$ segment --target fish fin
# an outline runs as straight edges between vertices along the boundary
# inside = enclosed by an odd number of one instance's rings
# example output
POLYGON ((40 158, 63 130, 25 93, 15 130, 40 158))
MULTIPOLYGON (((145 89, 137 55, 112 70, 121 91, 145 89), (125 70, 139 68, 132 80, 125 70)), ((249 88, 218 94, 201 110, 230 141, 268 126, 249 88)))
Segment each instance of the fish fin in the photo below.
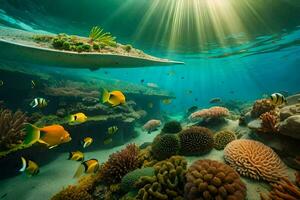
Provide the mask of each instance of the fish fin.
POLYGON ((80 164, 80 165, 74 175, 73 178, 77 178, 81 176, 83 173, 85 169, 86 168, 82 165, 84 164, 80 164))
POLYGON ((104 103, 109 101, 110 96, 109 92, 105 89, 103 89, 102 99, 102 103, 104 103))
POLYGON ((18 171, 23 172, 25 171, 27 166, 27 162, 25 158, 23 157, 21 157, 22 164, 22 168, 18 171))
POLYGON ((83 145, 83 148, 86 148, 87 147, 87 143, 86 141, 83 145))
POLYGON ((30 104, 31 107, 34 108, 38 105, 38 102, 35 98, 30 104))
POLYGON ((25 145, 30 145, 36 143, 38 140, 39 142, 40 136, 40 129, 37 127, 31 124, 27 123, 26 125, 25 123, 25 131, 26 135, 24 140, 23 143, 25 145))
POLYGON ((108 101, 111 105, 112 103, 112 107, 114 107, 120 104, 121 103, 119 99, 115 96, 111 95, 111 96, 108 101))
MULTIPOLYGON (((57 147, 59 145, 52 145, 54 146, 50 146, 49 149, 51 149, 57 147)), ((47 144, 47 143, 46 142, 46 144, 47 144)))

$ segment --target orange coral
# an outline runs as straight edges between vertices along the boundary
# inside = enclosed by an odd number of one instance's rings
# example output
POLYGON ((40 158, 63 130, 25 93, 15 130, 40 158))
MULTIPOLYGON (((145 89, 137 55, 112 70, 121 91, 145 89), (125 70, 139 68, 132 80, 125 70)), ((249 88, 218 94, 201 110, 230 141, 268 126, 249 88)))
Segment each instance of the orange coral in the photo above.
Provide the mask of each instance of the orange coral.
POLYGON ((220 118, 225 117, 229 115, 229 110, 227 108, 218 106, 215 106, 208 109, 203 109, 199 111, 197 111, 193 113, 189 116, 189 119, 193 121, 195 120, 209 118, 220 118))
POLYGON ((238 139, 240 140, 235 140, 230 143, 225 147, 224 151, 224 155, 225 161, 239 173, 242 175, 250 177, 254 179, 260 180, 261 179, 272 182, 275 181, 284 176, 286 176, 286 170, 285 166, 276 153, 270 148, 262 143, 253 140, 243 139, 238 139))
POLYGON ((256 101, 253 106, 251 112, 251 117, 256 118, 257 118, 262 114, 270 111, 275 109, 275 107, 271 102, 269 99, 259 99, 261 100, 256 100, 256 101))
POLYGON ((279 117, 275 112, 266 112, 261 115, 260 118, 262 121, 262 126, 259 130, 260 132, 267 133, 277 133, 278 131, 278 123, 280 122, 279 117))

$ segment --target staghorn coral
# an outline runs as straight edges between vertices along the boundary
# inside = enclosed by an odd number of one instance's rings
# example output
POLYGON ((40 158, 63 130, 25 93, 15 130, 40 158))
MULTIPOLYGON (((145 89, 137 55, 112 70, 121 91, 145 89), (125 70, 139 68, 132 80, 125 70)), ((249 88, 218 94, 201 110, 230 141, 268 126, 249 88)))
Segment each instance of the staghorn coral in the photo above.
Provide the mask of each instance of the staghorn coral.
POLYGON ((109 184, 118 183, 120 182, 123 176, 127 174, 127 173, 136 169, 141 166, 138 157, 139 150, 137 146, 134 144, 130 144, 128 145, 127 145, 125 149, 124 149, 119 152, 114 153, 110 155, 108 160, 102 167, 99 173, 101 174, 102 178, 103 181, 109 184))
POLYGON ((14 147, 19 144, 21 144, 25 136, 25 134, 23 130, 24 126, 24 125, 27 121, 27 118, 25 114, 20 111, 16 111, 15 113, 7 109, 3 110, 0 110, 0 151, 3 151, 8 150, 14 147))
POLYGON ((227 144, 236 139, 236 136, 234 132, 232 131, 226 130, 222 130, 224 131, 220 131, 216 133, 215 132, 214 139, 214 148, 218 150, 220 150, 224 149, 227 144))
POLYGON ((180 122, 176 121, 171 121, 166 123, 165 123, 162 129, 162 133, 177 133, 181 131, 182 129, 180 122))
POLYGON ((300 189, 290 181, 286 178, 283 178, 278 181, 274 183, 271 183, 272 189, 272 191, 268 194, 260 194, 262 200, 299 200, 300 198, 300 189))
POLYGON ((235 140, 231 142, 225 147, 224 152, 224 157, 225 161, 239 173, 242 175, 258 180, 262 179, 271 182, 275 181, 282 177, 286 176, 286 169, 283 163, 280 159, 278 155, 270 148, 262 143, 253 140, 243 139, 238 139, 240 140, 235 140))
POLYGON ((196 160, 188 169, 186 175, 186 183, 184 188, 185 198, 188 199, 224 199, 241 200, 245 199, 246 195, 246 188, 245 184, 241 181, 240 176, 229 166, 220 162, 211 160, 196 160))
POLYGON ((175 155, 178 153, 179 149, 179 141, 177 135, 171 134, 165 134, 163 135, 158 135, 154 138, 151 148, 152 146, 152 154, 155 159, 159 160, 163 160, 170 157, 170 156, 175 155))
POLYGON ((155 171, 155 176, 144 176, 139 179, 136 183, 136 187, 139 188, 138 194, 136 197, 137 200, 145 200, 149 199, 164 200, 172 199, 175 200, 179 200, 183 199, 183 186, 184 182, 187 163, 184 157, 178 156, 172 156, 170 159, 159 162, 154 165, 155 171))
POLYGON ((269 112, 275 109, 275 107, 271 102, 269 99, 259 99, 261 100, 256 100, 252 108, 251 113, 251 117, 253 118, 257 118, 262 114, 268 112, 269 112))
POLYGON ((213 148, 214 142, 213 138, 213 134, 211 130, 204 127, 194 126, 187 129, 186 129, 179 133, 180 149, 180 154, 185 155, 197 155, 204 154, 208 152, 213 148))
POLYGON ((229 110, 227 108, 218 106, 215 106, 208 109, 203 109, 199 111, 197 111, 193 113, 189 116, 189 120, 193 121, 197 121, 199 119, 206 119, 217 118, 221 118, 225 117, 229 115, 229 110))
POLYGON ((275 112, 269 111, 271 112, 267 112, 260 115, 261 123, 261 128, 257 131, 264 133, 277 133, 279 131, 278 128, 278 123, 280 122, 279 117, 275 112))

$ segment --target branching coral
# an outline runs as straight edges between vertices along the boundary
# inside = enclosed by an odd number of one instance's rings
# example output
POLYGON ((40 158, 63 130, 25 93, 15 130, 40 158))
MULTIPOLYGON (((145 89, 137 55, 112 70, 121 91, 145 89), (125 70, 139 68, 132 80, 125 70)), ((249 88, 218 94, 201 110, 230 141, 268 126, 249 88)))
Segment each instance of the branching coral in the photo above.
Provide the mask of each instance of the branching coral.
POLYGON ((256 118, 257 118, 262 114, 268 112, 269 112, 275 109, 275 107, 271 102, 269 99, 259 99, 261 100, 256 100, 256 101, 253 106, 251 112, 251 117, 256 118))
POLYGON ((128 174, 127 173, 136 169, 140 166, 140 163, 138 157, 139 150, 137 146, 134 144, 130 144, 128 145, 127 145, 125 149, 124 149, 119 152, 114 153, 110 155, 108 161, 104 164, 99 172, 102 176, 103 181, 109 184, 115 183, 119 183, 124 175, 128 174))
POLYGON ((276 113, 271 111, 272 112, 267 112, 260 115, 260 119, 262 120, 261 127, 259 130, 259 132, 268 133, 277 133, 278 131, 278 123, 280 122, 279 117, 276 113))
POLYGON ((165 123, 162 130, 162 133, 177 133, 181 131, 182 129, 180 122, 176 121, 171 121, 166 123, 165 123))
POLYGON ((218 106, 215 106, 208 109, 203 109, 199 111, 197 111, 193 113, 189 116, 189 118, 191 121, 195 121, 199 119, 216 118, 221 118, 225 117, 229 115, 229 110, 227 108, 218 106))
POLYGON ((187 163, 183 157, 179 156, 172 156, 170 159, 159 162, 154 166, 155 170, 155 176, 144 176, 140 178, 136 184, 136 188, 140 188, 136 197, 137 200, 145 200, 149 199, 164 200, 172 199, 177 200, 183 199, 183 186, 184 182, 187 163))
POLYGON ((215 132, 214 139, 214 145, 215 149, 220 150, 224 149, 227 144, 236 139, 236 136, 234 132, 232 131, 226 130, 222 130, 224 131, 220 131, 216 133, 215 132))
POLYGON ((283 163, 277 154, 270 148, 262 143, 253 140, 243 139, 238 139, 240 140, 235 140, 231 142, 225 147, 224 151, 224 155, 225 161, 239 173, 242 175, 250 177, 258 180, 262 179, 271 182, 275 181, 282 177, 286 176, 286 169, 283 163))
POLYGON ((157 135, 153 141, 152 145, 152 149, 153 157, 158 160, 163 160, 170 157, 170 156, 175 155, 178 153, 179 149, 179 141, 177 135, 171 134, 166 134, 162 135, 157 135))
POLYGON ((245 184, 241 181, 240 176, 229 166, 225 164, 216 161, 210 160, 198 160, 193 163, 188 169, 186 175, 186 182, 184 190, 186 199, 232 199, 241 200, 245 199, 246 195, 246 188, 245 184))
POLYGON ((148 146, 148 147, 139 151, 138 158, 140 164, 144 167, 151 167, 158 162, 158 161, 154 159, 152 153, 151 146, 148 146))
POLYGON ((214 143, 213 138, 213 134, 211 130, 207 128, 203 127, 194 126, 187 129, 186 129, 179 133, 180 149, 180 154, 185 155, 195 155, 204 154, 210 151, 213 147, 214 143))
POLYGON ((25 133, 23 132, 24 124, 25 123, 27 122, 27 118, 25 114, 20 111, 18 111, 14 113, 11 111, 7 109, 3 110, 0 110, 0 151, 4 151, 10 149, 19 144, 21 144, 25 136, 25 133))

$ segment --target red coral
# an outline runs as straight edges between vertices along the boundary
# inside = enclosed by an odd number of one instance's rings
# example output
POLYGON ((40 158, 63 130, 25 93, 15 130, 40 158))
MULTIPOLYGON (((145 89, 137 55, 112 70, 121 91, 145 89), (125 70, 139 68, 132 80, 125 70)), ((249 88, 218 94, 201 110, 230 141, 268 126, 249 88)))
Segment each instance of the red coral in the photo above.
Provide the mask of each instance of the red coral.
POLYGON ((110 155, 108 160, 102 167, 102 168, 99 173, 101 173, 102 179, 105 182, 110 184, 115 183, 119 183, 124 175, 125 175, 129 172, 134 170, 141 166, 138 158, 139 148, 134 144, 130 144, 128 145, 127 145, 125 149, 124 149, 119 152, 114 153, 110 155))
POLYGON ((256 118, 257 118, 264 113, 269 112, 270 112, 270 111, 275 109, 275 107, 271 102, 269 99, 260 99, 262 100, 257 100, 254 104, 251 111, 251 117, 256 118))
POLYGON ((265 133, 277 133, 278 131, 279 116, 274 112, 266 112, 260 116, 260 118, 262 121, 262 128, 258 131, 265 133))

